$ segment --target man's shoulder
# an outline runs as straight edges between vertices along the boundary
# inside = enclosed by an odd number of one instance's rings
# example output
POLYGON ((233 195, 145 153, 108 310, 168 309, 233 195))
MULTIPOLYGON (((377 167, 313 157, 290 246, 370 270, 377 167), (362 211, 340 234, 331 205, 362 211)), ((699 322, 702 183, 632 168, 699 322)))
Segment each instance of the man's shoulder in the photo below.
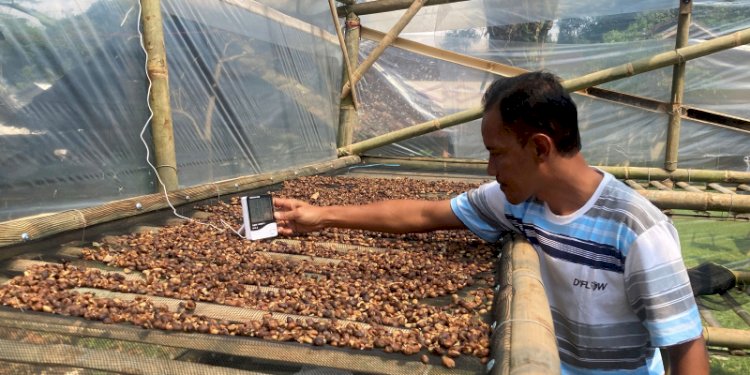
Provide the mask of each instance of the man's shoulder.
POLYGON ((608 217, 621 220, 624 223, 637 223, 647 228, 652 226, 657 223, 669 221, 665 214, 646 198, 635 190, 613 177, 610 177, 607 182, 595 203, 592 212, 601 214, 605 212, 608 217))

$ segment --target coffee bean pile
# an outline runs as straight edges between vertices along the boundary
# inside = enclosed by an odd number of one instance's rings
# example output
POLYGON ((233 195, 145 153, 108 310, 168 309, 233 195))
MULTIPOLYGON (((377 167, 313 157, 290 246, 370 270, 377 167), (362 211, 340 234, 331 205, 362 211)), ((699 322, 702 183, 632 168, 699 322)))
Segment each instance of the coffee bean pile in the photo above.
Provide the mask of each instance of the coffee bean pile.
MULTIPOLYGON (((265 339, 361 349, 378 349, 410 355, 427 352, 440 356, 443 364, 450 367, 456 364, 452 359, 462 355, 476 356, 486 363, 489 353, 488 310, 491 306, 493 278, 491 274, 494 248, 466 231, 442 231, 420 234, 386 234, 352 230, 333 229, 275 240, 246 241, 230 230, 219 231, 214 227, 191 221, 152 232, 124 235, 84 248, 83 258, 123 269, 121 273, 57 264, 34 266, 0 289, 0 303, 11 307, 74 316, 111 323, 131 323, 145 328, 257 337, 265 339), (262 318, 249 321, 229 321, 195 314, 196 303, 209 303, 264 311, 262 318), (91 288, 140 295, 132 299, 103 298, 87 292, 78 292, 74 288, 91 288), (152 303, 148 295, 182 300, 177 311, 152 303), (290 314, 279 319, 278 314, 290 314)), ((288 181, 273 195, 302 199, 317 205, 360 204, 383 199, 446 199, 477 185, 459 182, 315 176, 288 181)), ((240 205, 235 197, 232 201, 199 208, 209 214, 205 221, 221 229, 227 223, 242 223, 240 205)))

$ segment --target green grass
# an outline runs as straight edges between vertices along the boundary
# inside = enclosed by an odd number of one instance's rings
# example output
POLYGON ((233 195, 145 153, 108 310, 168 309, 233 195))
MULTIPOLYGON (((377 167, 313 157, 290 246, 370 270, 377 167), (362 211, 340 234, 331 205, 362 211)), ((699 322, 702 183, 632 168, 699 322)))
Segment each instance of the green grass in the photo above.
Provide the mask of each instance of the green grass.
MULTIPOLYGON (((744 261, 750 261, 750 222, 743 220, 737 220, 720 213, 712 213, 713 218, 701 218, 674 216, 673 221, 679 233, 683 256, 686 266, 690 268, 709 261, 720 264, 740 263, 744 261)), ((725 349, 719 352, 713 351, 710 358, 711 373, 720 375, 729 374, 750 374, 750 356, 744 356, 732 355, 725 349)), ((724 328, 745 329, 750 328, 737 314, 728 307, 721 296, 714 295, 700 297, 703 304, 711 308, 715 317, 724 328)), ((750 297, 744 291, 737 290, 730 293, 745 310, 750 310, 750 297)), ((750 269, 749 265, 736 269, 750 269)))

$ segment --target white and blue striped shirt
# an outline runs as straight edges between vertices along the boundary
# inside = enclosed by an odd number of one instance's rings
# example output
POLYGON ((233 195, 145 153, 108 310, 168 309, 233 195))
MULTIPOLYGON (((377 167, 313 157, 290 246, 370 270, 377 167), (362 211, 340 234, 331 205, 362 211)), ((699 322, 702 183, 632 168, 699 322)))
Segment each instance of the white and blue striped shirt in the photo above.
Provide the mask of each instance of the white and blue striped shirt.
POLYGON ((663 366, 657 347, 670 346, 695 339, 701 335, 702 326, 681 254, 677 233, 666 216, 644 198, 606 172, 597 190, 584 206, 570 215, 560 216, 551 212, 546 204, 532 198, 518 205, 508 204, 497 182, 488 183, 455 198, 450 202, 454 213, 473 233, 493 243, 509 230, 523 234, 538 252, 545 289, 552 312, 563 373, 588 374, 662 374, 663 366))

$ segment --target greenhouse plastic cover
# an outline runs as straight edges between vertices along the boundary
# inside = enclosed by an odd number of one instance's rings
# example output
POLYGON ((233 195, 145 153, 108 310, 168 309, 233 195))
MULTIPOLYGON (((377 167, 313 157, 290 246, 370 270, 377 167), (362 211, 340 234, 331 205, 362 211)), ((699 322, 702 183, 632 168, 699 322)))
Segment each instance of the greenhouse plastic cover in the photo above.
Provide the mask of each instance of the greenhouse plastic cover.
MULTIPOLYGON (((139 2, 134 0, 18 1, 0 3, 0 173, 1 221, 38 213, 66 210, 156 192, 159 185, 147 160, 143 137, 153 163, 146 92, 149 86, 139 32, 139 2)), ((181 188, 334 159, 343 59, 326 0, 161 0, 178 173, 181 188)), ((474 0, 424 7, 400 36, 417 42, 529 70, 547 69, 567 79, 674 49, 678 1, 544 1, 474 0)), ((389 48, 358 84, 360 125, 355 131, 355 142, 480 105, 482 92, 496 76, 395 48, 389 48)), ((663 166, 668 115, 576 94, 585 155, 592 165, 663 166)), ((750 119, 749 46, 743 46, 687 62, 684 105, 750 119)), ((750 154, 747 132, 683 119, 678 167, 747 170, 744 156, 750 154)), ((367 152, 372 155, 433 156, 487 159, 478 131, 479 120, 367 152)), ((750 27, 750 1, 694 1, 690 45, 750 27)), ((669 102, 672 67, 601 85, 607 89, 669 102)), ((386 32, 402 16, 404 10, 361 16, 362 26, 386 32)), ((360 61, 372 51, 377 43, 362 39, 360 61)))

